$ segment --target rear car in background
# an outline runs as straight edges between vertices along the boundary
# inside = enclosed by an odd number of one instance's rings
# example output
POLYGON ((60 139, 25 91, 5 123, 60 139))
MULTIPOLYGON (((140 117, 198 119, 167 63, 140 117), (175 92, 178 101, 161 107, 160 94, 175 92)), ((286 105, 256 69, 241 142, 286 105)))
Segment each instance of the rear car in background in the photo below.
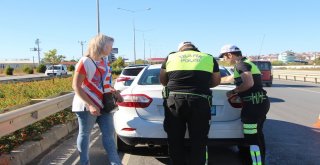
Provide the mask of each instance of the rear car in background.
POLYGON ((273 79, 272 66, 270 61, 252 61, 260 70, 261 71, 262 83, 266 85, 267 87, 271 87, 273 82, 273 79))
MULTIPOLYGON (((118 111, 115 112, 114 117, 114 124, 116 135, 116 143, 119 151, 125 151, 138 144, 151 145, 167 145, 167 135, 163 128, 164 112, 162 94, 161 94, 163 87, 160 83, 159 79, 160 69, 161 65, 151 65, 144 68, 138 75, 132 83, 130 87, 120 93, 124 97, 124 102, 118 104, 118 111)), ((240 109, 234 108, 229 104, 226 96, 226 92, 234 88, 234 85, 220 85, 211 89, 213 93, 213 105, 211 109, 211 113, 212 117, 210 125, 210 130, 208 135, 209 139, 209 144, 212 142, 219 142, 238 143, 243 138, 242 125, 240 117, 240 109)), ((230 75, 225 67, 220 67, 220 73, 224 76, 230 75)), ((188 133, 186 133, 186 138, 188 138, 188 133)))
POLYGON ((131 65, 124 68, 119 76, 115 81, 114 88, 121 91, 129 87, 133 81, 135 77, 139 74, 142 69, 148 65, 141 64, 143 65, 131 65))
POLYGON ((67 69, 66 65, 51 65, 49 66, 48 66, 45 72, 45 75, 50 76, 56 76, 67 75, 67 69))

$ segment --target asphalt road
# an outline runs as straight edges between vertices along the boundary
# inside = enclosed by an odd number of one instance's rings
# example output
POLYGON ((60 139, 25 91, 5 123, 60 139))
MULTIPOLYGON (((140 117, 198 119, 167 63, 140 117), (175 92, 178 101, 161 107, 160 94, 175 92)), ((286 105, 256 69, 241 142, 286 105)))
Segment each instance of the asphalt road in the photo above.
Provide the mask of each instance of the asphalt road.
POLYGON ((29 74, 17 76, 6 76, 0 77, 0 81, 8 80, 19 79, 31 78, 42 77, 47 76, 43 73, 40 73, 36 74, 29 74))
MULTIPOLYGON (((313 128, 313 125, 318 119, 320 112, 319 104, 320 100, 320 84, 308 83, 289 81, 275 80, 273 87, 265 87, 271 100, 271 107, 264 129, 266 140, 267 154, 266 163, 272 165, 317 165, 320 161, 320 128, 313 128)), ((76 140, 76 133, 71 135, 54 148, 37 159, 31 164, 60 164, 73 165, 78 164, 79 157, 77 153, 75 144, 76 140)), ((154 147, 156 148, 148 148, 144 146, 140 146, 130 153, 120 153, 124 164, 127 165, 160 165, 167 164, 169 160, 167 155, 166 148, 154 147)), ((240 163, 236 147, 224 146, 214 146, 209 148, 209 164, 220 165, 224 165, 228 164, 235 165, 239 165, 240 163)), ((101 143, 100 134, 97 128, 92 137, 92 144, 90 156, 92 165, 99 164, 107 164, 107 158, 101 143)))

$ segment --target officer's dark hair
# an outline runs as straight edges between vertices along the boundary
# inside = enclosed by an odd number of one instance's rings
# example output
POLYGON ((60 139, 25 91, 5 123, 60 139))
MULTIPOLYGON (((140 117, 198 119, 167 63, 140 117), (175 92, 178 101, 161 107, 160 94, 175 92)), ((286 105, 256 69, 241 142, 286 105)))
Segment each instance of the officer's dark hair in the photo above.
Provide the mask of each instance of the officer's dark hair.
POLYGON ((236 51, 238 52, 229 52, 232 54, 238 57, 242 56, 242 52, 240 51, 236 51))
POLYGON ((182 51, 191 50, 200 52, 198 48, 192 44, 187 44, 183 46, 182 46, 179 51, 182 51))

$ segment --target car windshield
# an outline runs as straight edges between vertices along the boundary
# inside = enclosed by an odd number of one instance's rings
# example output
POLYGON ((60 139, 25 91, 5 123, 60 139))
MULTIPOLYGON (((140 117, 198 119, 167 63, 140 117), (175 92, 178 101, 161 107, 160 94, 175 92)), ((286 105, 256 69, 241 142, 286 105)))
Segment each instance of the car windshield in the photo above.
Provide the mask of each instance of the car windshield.
POLYGON ((137 76, 139 73, 143 68, 143 67, 139 68, 130 68, 124 69, 122 74, 128 76, 137 76))
POLYGON ((160 68, 155 68, 157 69, 149 69, 145 70, 145 71, 141 77, 138 83, 140 85, 160 85, 159 77, 160 73, 160 68))
MULTIPOLYGON (((143 74, 142 74, 140 79, 138 83, 140 85, 160 85, 159 74, 160 76, 160 68, 155 68, 157 69, 146 69, 143 74)), ((221 77, 231 76, 229 75, 231 75, 228 70, 224 68, 220 68, 220 73, 221 77)))
POLYGON ((262 71, 269 70, 271 70, 271 64, 268 62, 252 62, 256 64, 258 68, 262 71))
MULTIPOLYGON (((60 70, 61 67, 59 66, 54 66, 54 70, 60 70)), ((53 70, 51 65, 49 68, 48 66, 48 70, 53 70)))
POLYGON ((220 73, 221 77, 225 77, 231 75, 228 70, 224 68, 220 68, 220 73))

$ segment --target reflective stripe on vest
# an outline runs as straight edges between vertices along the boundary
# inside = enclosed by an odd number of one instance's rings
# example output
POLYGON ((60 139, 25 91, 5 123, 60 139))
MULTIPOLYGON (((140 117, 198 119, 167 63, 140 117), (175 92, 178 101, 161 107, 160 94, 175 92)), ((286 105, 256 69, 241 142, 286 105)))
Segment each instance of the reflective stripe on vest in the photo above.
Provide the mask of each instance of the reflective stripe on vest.
MULTIPOLYGON (((249 71, 253 74, 261 74, 261 73, 257 66, 249 60, 248 59, 244 59, 246 60, 242 61, 250 65, 251 65, 251 70, 249 71)), ((235 65, 234 70, 234 78, 239 78, 240 76, 239 72, 237 70, 235 65)))
POLYGON ((166 72, 175 71, 187 70, 188 71, 203 71, 211 73, 213 73, 214 64, 213 61, 213 56, 209 55, 209 54, 193 51, 182 51, 184 52, 180 52, 174 53, 169 55, 166 64, 166 72))

